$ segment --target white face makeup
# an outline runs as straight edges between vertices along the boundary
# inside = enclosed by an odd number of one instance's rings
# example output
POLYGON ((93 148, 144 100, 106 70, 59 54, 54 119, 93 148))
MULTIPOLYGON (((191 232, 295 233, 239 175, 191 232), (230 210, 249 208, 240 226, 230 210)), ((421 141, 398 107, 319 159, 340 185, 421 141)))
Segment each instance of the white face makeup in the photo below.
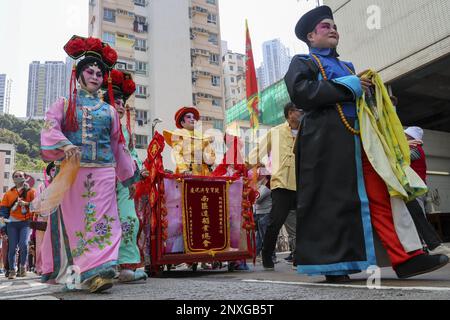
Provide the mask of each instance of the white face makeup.
POLYGON ((310 42, 312 47, 319 48, 336 48, 339 43, 339 34, 337 30, 337 27, 333 20, 329 19, 324 19, 317 25, 314 31, 308 34, 308 39, 310 42))
POLYGON ((78 82, 80 83, 81 88, 91 93, 93 93, 97 92, 100 88, 103 82, 103 74, 101 70, 101 69, 96 66, 88 66, 82 73, 82 74, 84 78, 84 83, 81 78, 81 76, 78 82))
POLYGON ((183 116, 184 123, 182 120, 181 124, 183 127, 184 128, 188 130, 194 130, 195 125, 197 122, 193 113, 188 113, 183 116))

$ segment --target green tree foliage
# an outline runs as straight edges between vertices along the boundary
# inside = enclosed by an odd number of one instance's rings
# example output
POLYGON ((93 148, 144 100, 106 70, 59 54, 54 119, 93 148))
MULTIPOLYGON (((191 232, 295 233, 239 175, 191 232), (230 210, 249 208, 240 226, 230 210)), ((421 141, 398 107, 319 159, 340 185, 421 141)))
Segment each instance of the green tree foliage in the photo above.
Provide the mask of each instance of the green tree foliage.
POLYGON ((28 154, 30 150, 30 146, 28 142, 20 137, 20 135, 7 129, 0 129, 0 143, 13 144, 16 146, 16 152, 24 154, 28 154))
POLYGON ((28 156, 23 154, 17 153, 16 155, 15 170, 22 170, 26 172, 41 172, 46 166, 45 162, 44 162, 39 158, 31 158, 28 156))
POLYGON ((42 120, 29 120, 23 121, 18 119, 12 115, 0 115, 0 143, 13 144, 15 145, 17 153, 15 167, 22 170, 29 171, 41 171, 45 164, 40 158, 40 132, 44 123, 42 120))

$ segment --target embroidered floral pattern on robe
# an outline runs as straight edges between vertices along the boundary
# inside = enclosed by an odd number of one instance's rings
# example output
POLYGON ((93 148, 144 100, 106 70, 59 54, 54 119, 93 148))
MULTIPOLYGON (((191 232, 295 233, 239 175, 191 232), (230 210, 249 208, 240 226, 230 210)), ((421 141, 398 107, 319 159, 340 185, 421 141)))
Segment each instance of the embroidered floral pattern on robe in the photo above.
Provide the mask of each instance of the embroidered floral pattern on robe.
POLYGON ((133 236, 135 229, 135 219, 132 218, 134 217, 127 217, 126 219, 129 221, 125 221, 121 224, 122 232, 122 241, 126 242, 125 243, 125 244, 129 244, 133 242, 133 236))
POLYGON ((91 199, 96 196, 96 192, 92 191, 96 181, 92 179, 92 174, 89 174, 84 184, 86 192, 81 196, 89 200, 84 208, 85 216, 85 228, 84 233, 81 231, 76 232, 75 234, 78 239, 77 247, 71 251, 73 257, 81 257, 85 252, 90 251, 88 247, 96 246, 102 251, 106 245, 112 245, 110 239, 112 235, 111 231, 112 227, 111 225, 116 219, 105 214, 102 216, 101 220, 94 225, 93 224, 96 220, 95 216, 97 212, 95 204, 91 202, 91 199), (87 237, 89 233, 91 237, 87 237))

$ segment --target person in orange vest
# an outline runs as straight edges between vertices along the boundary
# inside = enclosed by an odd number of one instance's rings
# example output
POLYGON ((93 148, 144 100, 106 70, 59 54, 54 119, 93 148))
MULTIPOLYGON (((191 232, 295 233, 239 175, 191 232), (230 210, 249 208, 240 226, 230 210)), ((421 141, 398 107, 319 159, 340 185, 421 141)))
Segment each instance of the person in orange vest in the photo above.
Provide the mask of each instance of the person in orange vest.
POLYGON ((26 277, 26 264, 28 253, 28 242, 30 235, 30 222, 32 218, 29 206, 34 199, 36 194, 34 189, 29 187, 25 179, 25 173, 22 171, 15 171, 13 174, 13 179, 15 186, 5 193, 0 206, 0 216, 4 223, 6 217, 9 220, 6 226, 6 230, 9 245, 8 252, 9 275, 7 279, 15 279, 16 275, 20 277, 26 277), (18 273, 16 273, 16 249, 18 245, 20 252, 18 273))

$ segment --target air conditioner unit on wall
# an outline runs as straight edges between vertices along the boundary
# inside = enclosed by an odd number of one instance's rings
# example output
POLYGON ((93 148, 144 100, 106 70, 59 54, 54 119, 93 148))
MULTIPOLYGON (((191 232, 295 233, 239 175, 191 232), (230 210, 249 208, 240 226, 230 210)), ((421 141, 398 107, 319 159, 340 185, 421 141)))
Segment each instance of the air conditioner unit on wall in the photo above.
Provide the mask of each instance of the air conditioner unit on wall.
POLYGON ((121 70, 123 71, 127 70, 126 67, 126 65, 124 64, 117 64, 116 67, 117 70, 121 70))

